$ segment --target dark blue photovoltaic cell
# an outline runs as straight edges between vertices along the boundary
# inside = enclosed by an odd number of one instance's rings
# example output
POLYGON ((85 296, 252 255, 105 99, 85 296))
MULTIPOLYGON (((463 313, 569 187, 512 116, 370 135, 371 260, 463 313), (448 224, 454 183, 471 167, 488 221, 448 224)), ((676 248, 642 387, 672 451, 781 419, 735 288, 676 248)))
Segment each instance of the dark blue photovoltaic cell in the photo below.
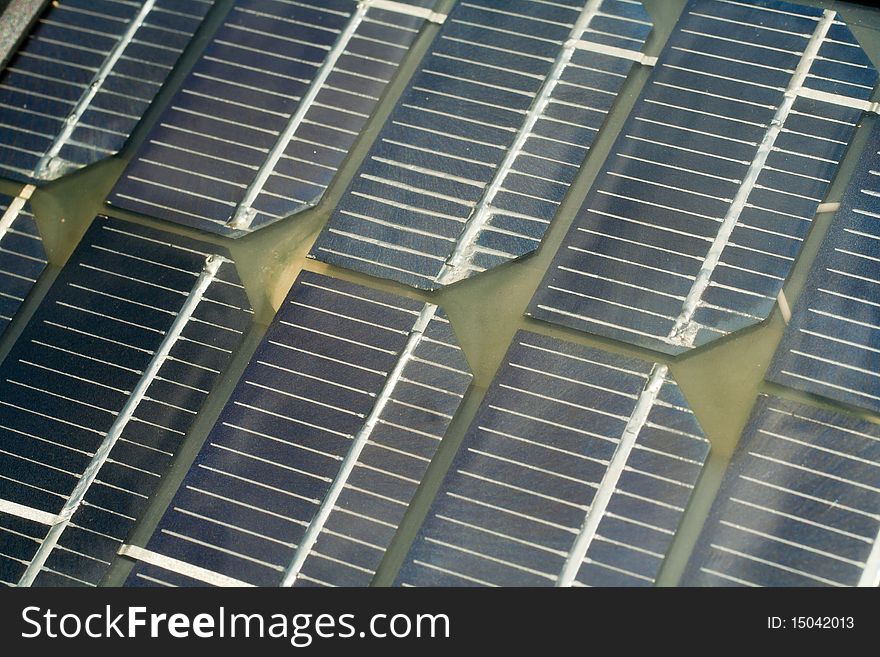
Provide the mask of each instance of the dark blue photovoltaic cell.
POLYGON ((630 50, 635 59, 652 27, 641 3, 606 0, 598 5, 581 0, 560 3, 538 3, 531 0, 475 0, 458 4, 449 15, 418 73, 414 76, 313 249, 310 257, 429 290, 441 287, 535 251, 634 63, 633 58, 595 51, 599 44, 630 50))
MULTIPOLYGON (((0 368, 0 499, 56 515, 61 510, 172 326, 212 253, 226 254, 222 249, 121 221, 98 217, 60 274, 0 368)), ((225 259, 182 328, 119 437, 35 581, 37 585, 96 585, 166 471, 179 445, 250 322, 251 310, 232 262, 225 259)), ((0 546, 24 542, 27 552, 0 550, 0 579, 14 584, 36 552, 48 528, 25 541, 21 527, 34 524, 6 514, 0 518, 0 546)))
POLYGON ((47 264, 46 255, 36 222, 27 202, 19 210, 9 209, 13 203, 17 207, 22 202, 0 193, 0 263, 0 336, 2 334, 47 264), (7 212, 15 213, 7 216, 7 212))
POLYGON ((860 118, 862 111, 796 94, 804 89, 832 91, 858 101, 869 98, 878 74, 845 25, 832 12, 773 1, 733 3, 716 0, 694 0, 688 4, 641 95, 529 307, 529 316, 673 354, 697 347, 762 321, 768 316, 860 118), (800 86, 794 74, 813 35, 817 41, 828 28, 800 86))
POLYGON ((361 13, 355 0, 309 0, 285 4, 272 0, 237 0, 225 21, 108 198, 113 205, 235 237, 316 204, 349 151, 424 22, 422 18, 376 8, 361 13))
POLYGON ((502 585, 539 586, 556 584, 600 490, 613 491, 605 508, 599 511, 598 526, 571 585, 612 586, 650 585, 654 582, 708 454, 709 445, 674 380, 662 366, 520 331, 466 436, 399 575, 398 583, 405 586, 502 585), (637 435, 616 481, 608 479, 612 461, 627 427, 637 435), (636 419, 641 405, 646 415, 636 419))
MULTIPOLYGON (((156 553, 254 585, 279 585, 295 555, 305 556, 294 585, 368 586, 472 377, 447 319, 437 307, 303 271, 293 287, 146 548, 156 553), (342 461, 363 434, 367 440, 332 507, 322 527, 318 512, 339 475, 342 461), (322 528, 308 552, 298 550, 308 529, 322 528), (379 418, 371 431, 364 428, 375 412, 379 418), (428 322, 421 335, 415 328, 423 320, 428 322), (390 377, 402 365, 397 379, 390 377)), ((199 583, 182 574, 141 562, 134 568, 128 584, 199 583)))
POLYGON ((0 129, 0 174, 18 180, 50 180, 119 152, 213 3, 208 0, 198 0, 182 3, 171 0, 67 0, 51 4, 0 75, 0 111, 4 117, 0 129), (130 29, 145 9, 147 13, 132 35, 130 29))
POLYGON ((744 433, 684 577, 683 584, 713 586, 853 586, 859 583, 878 586, 876 564, 866 569, 865 563, 877 541, 880 528, 880 426, 845 415, 773 397, 762 396, 744 433))
POLYGON ((49 531, 49 527, 41 523, 7 514, 0 511, 0 571, 0 585, 12 587, 17 584, 37 550, 49 531))
POLYGON ((775 382, 875 411, 880 412, 880 271, 880 157, 880 126, 875 126, 858 167, 818 255, 767 377, 775 382))

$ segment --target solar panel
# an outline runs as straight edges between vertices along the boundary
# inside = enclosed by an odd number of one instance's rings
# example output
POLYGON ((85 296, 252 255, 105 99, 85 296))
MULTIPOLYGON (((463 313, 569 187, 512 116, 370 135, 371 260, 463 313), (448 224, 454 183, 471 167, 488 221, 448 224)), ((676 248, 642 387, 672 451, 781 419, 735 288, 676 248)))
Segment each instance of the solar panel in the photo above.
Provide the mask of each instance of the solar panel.
POLYGON ((769 370, 768 377, 772 381, 875 411, 880 412, 880 294, 880 279, 877 274, 880 257, 880 230, 877 225, 880 211, 880 126, 873 129, 866 149, 818 255, 781 344, 769 370))
POLYGON ((401 2, 338 0, 306 0, 282 3, 272 0, 238 0, 186 80, 109 196, 110 204, 207 230, 236 237, 318 203, 427 18, 442 19, 428 9, 432 1, 401 2))
POLYGON ((535 251, 635 61, 642 61, 641 49, 652 25, 640 3, 618 0, 570 0, 560 3, 535 0, 468 0, 456 4, 416 73, 312 251, 311 257, 425 289, 436 289, 535 251))
POLYGON ((0 75, 0 174, 18 180, 49 181, 118 152, 160 88, 213 2, 205 0, 182 3, 171 0, 67 0, 51 4, 0 75))
POLYGON ((451 586, 455 585, 522 586, 624 586, 653 585, 706 458, 710 447, 679 389, 664 365, 628 358, 520 330, 469 429, 397 580, 402 585, 451 586))
POLYGON ((741 586, 877 586, 880 582, 880 517, 880 426, 850 416, 764 395, 760 398, 724 480, 683 581, 688 585, 741 586))
POLYGON ((46 255, 38 229, 28 201, 35 188, 29 185, 22 188, 17 197, 10 197, 0 193, 0 335, 2 335, 47 264, 46 255))
POLYGON ((145 550, 126 545, 120 553, 139 560, 127 582, 132 585, 183 585, 230 584, 303 586, 324 585, 368 586, 472 378, 448 321, 438 307, 316 274, 304 272, 298 278, 145 550))
POLYGON ((250 320, 251 310, 233 265, 224 250, 126 222, 97 217, 0 367, 0 580, 9 585, 96 585, 147 503, 250 320))
POLYGON ((878 74, 844 23, 834 11, 771 1, 692 0, 687 6, 609 156, 528 309, 529 316, 673 354, 687 351, 764 320, 769 313, 871 94, 878 74))

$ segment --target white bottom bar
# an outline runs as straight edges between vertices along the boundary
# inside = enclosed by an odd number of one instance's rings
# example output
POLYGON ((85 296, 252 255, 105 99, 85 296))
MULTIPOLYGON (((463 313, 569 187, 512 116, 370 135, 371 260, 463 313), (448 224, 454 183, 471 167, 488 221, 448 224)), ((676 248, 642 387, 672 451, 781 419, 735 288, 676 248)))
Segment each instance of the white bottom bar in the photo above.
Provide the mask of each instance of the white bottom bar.
POLYGON ((435 12, 427 8, 418 7, 391 0, 366 0, 367 5, 378 9, 386 10, 413 16, 419 17, 434 23, 441 24, 445 22, 446 15, 441 13, 435 12))
POLYGON ((835 94, 812 89, 804 87, 797 89, 797 95, 819 101, 860 110, 877 114, 880 109, 880 103, 863 100, 839 94, 835 94))
POLYGON ((777 302, 784 321, 787 326, 790 323, 792 312, 786 296, 784 290, 780 290, 777 296, 777 302))
POLYGON ((137 561, 141 561, 178 574, 218 587, 253 587, 249 583, 176 559, 136 546, 126 544, 119 547, 118 555, 128 557, 137 561))
POLYGON ((819 205, 817 209, 817 214, 822 213, 830 213, 837 212, 840 206, 840 202, 826 202, 819 205))
POLYGON ((648 56, 639 51, 632 50, 584 40, 575 40, 565 45, 580 50, 585 50, 599 53, 630 60, 645 66, 654 66, 658 58, 654 56, 648 56))
POLYGON ((10 204, 0 219, 0 239, 5 235, 23 208, 26 203, 31 197, 36 188, 34 185, 25 185, 20 191, 10 204))
POLYGON ((40 523, 49 526, 53 526, 58 520, 58 516, 54 514, 6 500, 0 500, 0 513, 4 513, 40 523))

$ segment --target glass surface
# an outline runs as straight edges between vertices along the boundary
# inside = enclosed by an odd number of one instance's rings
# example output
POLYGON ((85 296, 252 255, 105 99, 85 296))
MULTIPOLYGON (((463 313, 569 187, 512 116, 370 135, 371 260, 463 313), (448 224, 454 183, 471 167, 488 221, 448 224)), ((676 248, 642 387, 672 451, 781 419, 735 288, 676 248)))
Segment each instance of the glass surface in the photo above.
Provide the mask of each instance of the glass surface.
MULTIPOLYGON (((709 460, 659 577, 658 585, 674 585, 679 581, 730 458, 760 392, 765 392, 824 408, 835 408, 833 402, 763 381, 765 373, 786 326, 777 306, 767 321, 674 359, 659 353, 528 319, 523 314, 650 71, 636 66, 537 253, 431 294, 305 258, 438 28, 434 24, 426 26, 319 206, 234 241, 106 207, 103 201, 164 105, 178 86, 228 7, 229 0, 219 1, 122 154, 40 188, 33 196, 32 204, 51 264, 0 342, 0 357, 4 357, 95 215, 104 213, 223 245, 230 249, 255 310, 255 321, 223 382, 212 394, 149 510, 128 542, 144 545, 191 463, 266 328, 300 270, 306 269, 440 305, 448 313, 475 378, 373 583, 392 583, 448 466, 517 329, 524 329, 617 353, 667 363, 712 444, 709 460)), ((880 66, 880 10, 848 3, 799 1, 840 11, 874 64, 880 66)), ((795 302, 832 216, 827 213, 818 215, 784 290, 790 306, 795 302)), ((643 0, 655 24, 645 50, 648 55, 658 55, 684 4, 684 0, 643 0)), ((876 116, 865 115, 825 200, 839 202, 876 116)), ((106 583, 119 584, 126 579, 131 563, 118 559, 106 583)), ((21 185, 0 180, 0 193, 15 194, 21 185)), ((880 423, 878 415, 848 408, 849 412, 880 423)), ((452 0, 440 0, 438 11, 448 10, 452 0)))

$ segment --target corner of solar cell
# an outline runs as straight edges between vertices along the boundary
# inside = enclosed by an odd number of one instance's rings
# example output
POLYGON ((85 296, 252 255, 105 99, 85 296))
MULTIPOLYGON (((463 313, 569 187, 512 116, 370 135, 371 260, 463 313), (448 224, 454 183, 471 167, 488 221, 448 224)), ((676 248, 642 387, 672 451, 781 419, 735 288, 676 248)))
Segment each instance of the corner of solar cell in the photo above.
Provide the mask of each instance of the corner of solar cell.
POLYGON ((302 203, 294 208, 283 216, 273 217, 253 208, 249 209, 254 213, 253 221, 249 224, 247 228, 238 229, 230 225, 234 217, 230 218, 229 222, 223 225, 224 230, 223 235, 232 239, 239 239, 272 225, 279 223, 292 221, 299 218, 303 214, 318 207, 327 194, 323 193, 313 199, 302 203))
POLYGON ((862 51, 866 58, 873 66, 873 67, 877 73, 876 64, 862 44, 861 40, 856 35, 852 30, 850 23, 842 11, 835 9, 837 15, 837 19, 842 23, 841 28, 847 31, 847 32, 858 46, 858 48, 862 51))
POLYGON ((485 276, 504 276, 509 268, 516 265, 521 264, 523 260, 535 254, 539 250, 540 244, 532 249, 481 271, 468 268, 463 270, 459 277, 453 281, 446 283, 441 283, 437 281, 439 274, 430 280, 429 284, 417 286, 421 289, 432 291, 437 291, 451 289, 457 289, 457 287, 468 282, 485 276))
POLYGON ((636 1, 638 2, 633 3, 633 10, 639 12, 640 16, 634 18, 637 20, 642 20, 649 23, 653 30, 654 25, 654 21, 644 4, 641 0, 636 1))
POLYGON ((60 179, 80 169, 81 167, 59 156, 54 156, 45 161, 41 161, 32 173, 32 180, 40 182, 49 183, 60 179))
MULTIPOLYGON (((35 179, 31 176, 21 174, 11 170, 5 170, 0 181, 10 184, 20 185, 23 184, 31 184, 38 185, 41 181, 35 179)), ((14 197, 15 193, 8 193, 14 197)))

